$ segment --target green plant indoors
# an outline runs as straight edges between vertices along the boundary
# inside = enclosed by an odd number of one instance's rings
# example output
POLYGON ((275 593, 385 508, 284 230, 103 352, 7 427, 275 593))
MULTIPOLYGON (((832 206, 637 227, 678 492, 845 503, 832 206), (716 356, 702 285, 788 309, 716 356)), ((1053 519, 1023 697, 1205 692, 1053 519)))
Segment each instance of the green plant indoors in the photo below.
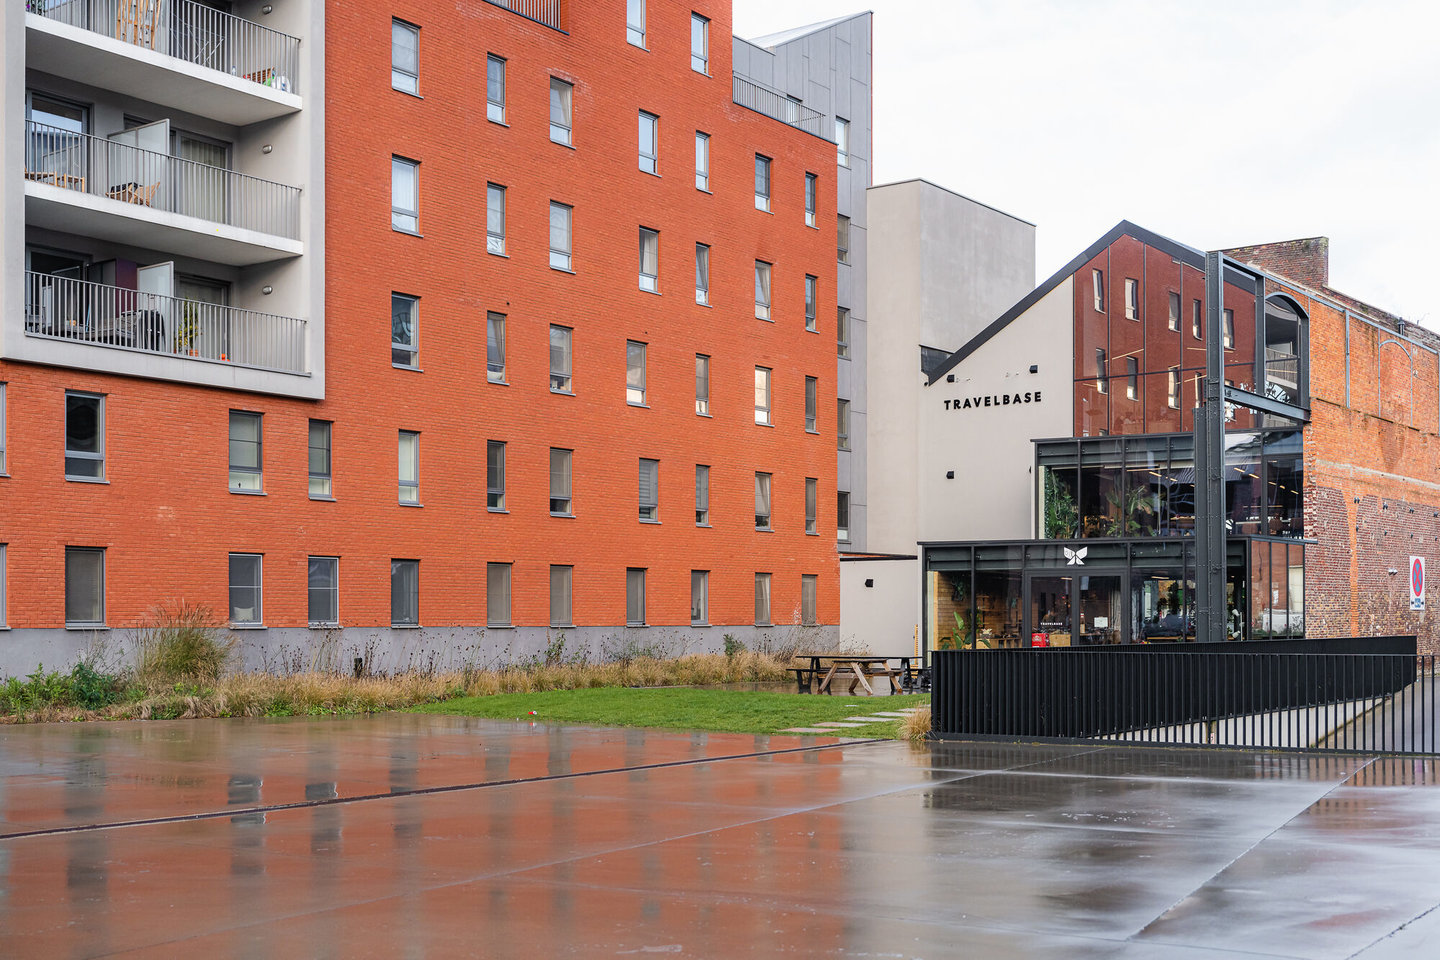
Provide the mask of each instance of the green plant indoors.
POLYGON ((1142 529, 1141 518, 1154 516, 1155 507, 1148 488, 1131 487, 1123 495, 1113 489, 1105 494, 1109 516, 1105 534, 1114 537, 1127 537, 1138 536, 1142 529))
POLYGON ((1044 484, 1045 526, 1045 538, 1050 539, 1070 539, 1076 536, 1079 518, 1078 508, 1073 495, 1059 480, 1055 471, 1047 469, 1044 484))

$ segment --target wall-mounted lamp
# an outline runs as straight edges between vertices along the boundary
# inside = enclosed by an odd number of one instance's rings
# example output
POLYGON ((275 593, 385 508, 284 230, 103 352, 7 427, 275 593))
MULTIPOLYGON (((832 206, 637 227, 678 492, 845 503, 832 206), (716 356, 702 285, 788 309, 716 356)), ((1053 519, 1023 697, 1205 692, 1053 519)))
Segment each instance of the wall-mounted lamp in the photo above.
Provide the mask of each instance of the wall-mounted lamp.
POLYGON ((273 150, 273 146, 270 144, 264 144, 261 148, 262 154, 270 154, 273 150))
POLYGON ((952 470, 946 471, 946 479, 954 479, 956 473, 952 470))
POLYGON ((1032 364, 1029 368, 1029 373, 1034 374, 1038 373, 1038 364, 1032 364))
POLYGON ((266 284, 261 289, 261 294, 269 296, 273 291, 273 286, 266 284))
POLYGON ((270 4, 265 4, 261 6, 260 10, 263 15, 269 15, 273 10, 273 6, 270 4))
POLYGON ((947 375, 947 382, 951 383, 955 382, 955 376, 953 373, 947 375))
POLYGON ((1387 570, 1387 573, 1392 576, 1398 575, 1398 570, 1392 567, 1387 570))
POLYGON ((867 588, 873 588, 874 584, 873 578, 867 578, 864 582, 864 586, 867 588))

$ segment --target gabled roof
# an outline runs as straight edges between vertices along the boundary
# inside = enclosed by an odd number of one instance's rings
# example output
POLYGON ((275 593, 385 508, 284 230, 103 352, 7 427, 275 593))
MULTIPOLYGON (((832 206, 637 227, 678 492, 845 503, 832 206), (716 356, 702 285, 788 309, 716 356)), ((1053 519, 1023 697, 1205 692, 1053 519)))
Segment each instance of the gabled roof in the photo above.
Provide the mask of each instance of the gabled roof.
MULTIPOLYGON (((1049 293, 1067 278, 1122 236, 1128 236, 1169 254, 1174 259, 1200 270, 1204 269, 1205 254, 1201 251, 1147 230, 1127 220, 1123 220, 1013 306, 943 362, 930 371, 927 386, 933 384, 1049 293)), ((1236 278, 1240 285, 1245 285, 1244 279, 1236 278)))
POLYGON ((773 48, 821 31, 843 22, 872 14, 868 10, 857 13, 803 26, 797 27, 760 37, 746 40, 751 44, 768 49, 773 48))

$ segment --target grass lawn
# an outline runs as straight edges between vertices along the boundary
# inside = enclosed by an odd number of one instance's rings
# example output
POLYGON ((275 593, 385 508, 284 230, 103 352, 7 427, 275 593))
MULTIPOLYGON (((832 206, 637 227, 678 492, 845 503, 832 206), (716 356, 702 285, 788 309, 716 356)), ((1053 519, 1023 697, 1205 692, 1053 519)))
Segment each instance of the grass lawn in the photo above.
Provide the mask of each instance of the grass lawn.
MULTIPOLYGON (((866 698, 683 688, 604 688, 459 698, 413 708, 415 712, 602 726, 623 726, 763 734, 773 734, 787 728, 929 704, 929 694, 866 698)), ((860 728, 837 728, 837 735, 877 738, 897 738, 900 723, 872 723, 860 728)))

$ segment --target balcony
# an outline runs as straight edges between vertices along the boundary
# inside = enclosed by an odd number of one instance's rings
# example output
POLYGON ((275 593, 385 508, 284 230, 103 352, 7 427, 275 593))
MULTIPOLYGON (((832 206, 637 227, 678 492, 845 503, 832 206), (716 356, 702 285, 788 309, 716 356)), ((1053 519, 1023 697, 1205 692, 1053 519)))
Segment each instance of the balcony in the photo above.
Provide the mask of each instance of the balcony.
POLYGON ((25 195, 27 224, 235 265, 247 265, 300 256, 300 189, 131 145, 116 138, 136 133, 132 131, 107 139, 27 120, 25 147, 25 195))
POLYGON ((241 126, 299 111, 300 40, 191 0, 25 0, 27 67, 241 126))
POLYGON ((25 335, 175 358, 199 363, 227 365, 277 373, 306 375, 306 321, 234 307, 167 296, 27 270, 25 288, 25 335))
POLYGON ((826 116, 782 94, 739 76, 733 76, 732 97, 734 103, 765 115, 828 141, 826 134, 826 116))
POLYGON ((491 4, 508 10, 526 18, 558 30, 563 30, 561 22, 561 12, 562 0, 486 0, 491 4))

